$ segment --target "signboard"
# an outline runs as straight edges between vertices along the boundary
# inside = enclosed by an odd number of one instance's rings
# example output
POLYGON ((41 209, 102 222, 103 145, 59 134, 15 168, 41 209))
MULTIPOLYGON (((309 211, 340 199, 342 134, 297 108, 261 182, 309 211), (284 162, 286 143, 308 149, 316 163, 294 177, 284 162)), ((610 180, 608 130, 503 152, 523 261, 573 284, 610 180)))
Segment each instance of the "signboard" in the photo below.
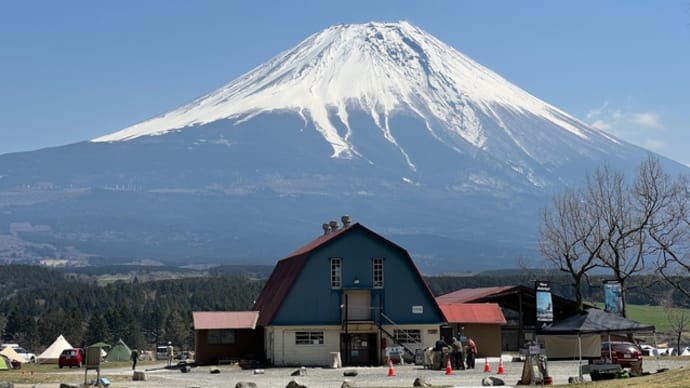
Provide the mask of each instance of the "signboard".
POLYGON ((423 314, 423 306, 419 305, 413 305, 412 308, 412 313, 415 314, 423 314))
POLYGON ((623 315, 623 307, 622 288, 620 282, 613 280, 604 281, 603 287, 604 293, 604 310, 607 312, 623 315))
POLYGON ((550 288, 550 283, 547 281, 535 281, 536 297, 536 321, 539 323, 549 323, 553 321, 553 309, 552 298, 550 288))

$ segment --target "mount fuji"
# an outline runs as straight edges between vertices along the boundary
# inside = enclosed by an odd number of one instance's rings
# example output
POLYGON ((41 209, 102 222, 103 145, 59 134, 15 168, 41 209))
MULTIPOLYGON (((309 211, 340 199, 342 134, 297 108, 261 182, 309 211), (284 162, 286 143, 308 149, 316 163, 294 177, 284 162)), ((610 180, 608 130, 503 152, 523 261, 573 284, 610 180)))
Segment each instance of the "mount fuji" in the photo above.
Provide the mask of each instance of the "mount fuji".
MULTIPOLYGON (((639 164, 648 152, 594 128, 530 94, 408 22, 333 26, 312 36, 219 89, 157 117, 89 141, 23 153, 0 155, 0 226, 6 230, 0 238, 0 261, 59 257, 76 264, 144 260, 183 264, 238 263, 271 263, 322 232, 321 223, 348 214, 408 249, 424 272, 452 272, 517 266, 517 258, 535 260, 538 213, 553 193, 566 186, 581 183, 586 174, 604 163, 627 172, 639 164)), ((685 167, 663 159, 664 166, 678 172, 685 167)))

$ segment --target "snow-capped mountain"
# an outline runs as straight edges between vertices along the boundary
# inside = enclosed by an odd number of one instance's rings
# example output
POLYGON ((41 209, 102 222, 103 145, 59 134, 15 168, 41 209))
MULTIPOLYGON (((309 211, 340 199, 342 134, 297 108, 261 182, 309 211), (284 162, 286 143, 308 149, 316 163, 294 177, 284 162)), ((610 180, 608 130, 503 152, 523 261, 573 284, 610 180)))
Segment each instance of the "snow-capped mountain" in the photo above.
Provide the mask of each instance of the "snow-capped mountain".
POLYGON ((403 132, 423 132, 456 153, 481 152, 501 155, 511 167, 526 174, 533 174, 523 160, 528 159, 541 164, 559 165, 563 154, 560 148, 574 142, 569 148, 580 153, 596 152, 602 143, 619 143, 615 138, 591 128, 560 110, 536 98, 427 33, 406 22, 334 26, 311 36, 299 44, 221 88, 163 115, 93 140, 99 142, 131 140, 142 136, 159 135, 185 128, 198 127, 227 118, 236 124, 268 112, 283 111, 297 113, 306 126, 311 123, 331 148, 333 158, 369 157, 355 144, 359 131, 377 132, 400 153, 411 171, 417 170, 413 151, 398 142, 403 132), (415 128, 402 128, 391 125, 392 117, 406 115, 424 124, 415 128), (353 112, 369 118, 372 127, 353 128, 353 112), (545 140, 566 144, 544 144, 545 140), (535 119, 542 121, 538 127, 533 124, 535 119))
MULTIPOLYGON (((53 241, 104 257, 150 258, 201 261, 273 261, 319 233, 321 223, 346 213, 407 247, 425 270, 433 272, 515 266, 516 257, 533 257, 539 209, 556 189, 579 182, 591 169, 604 163, 626 171, 637 165, 647 152, 593 128, 525 91, 413 25, 403 22, 334 26, 315 34, 219 89, 157 117, 87 142, 27 153, 0 155, 0 209, 0 225, 25 225, 22 238, 53 241)), ((673 169, 681 166, 665 161, 673 169)))

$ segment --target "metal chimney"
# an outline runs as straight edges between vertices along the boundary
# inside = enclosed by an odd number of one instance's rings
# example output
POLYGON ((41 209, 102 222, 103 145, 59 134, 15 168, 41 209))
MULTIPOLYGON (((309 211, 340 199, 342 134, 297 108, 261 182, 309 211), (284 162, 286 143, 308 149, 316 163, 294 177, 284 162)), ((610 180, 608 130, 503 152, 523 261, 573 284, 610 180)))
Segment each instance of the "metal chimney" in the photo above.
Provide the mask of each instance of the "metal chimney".
POLYGON ((343 224, 343 228, 347 228, 351 223, 351 217, 348 215, 343 215, 341 218, 341 220, 343 224))

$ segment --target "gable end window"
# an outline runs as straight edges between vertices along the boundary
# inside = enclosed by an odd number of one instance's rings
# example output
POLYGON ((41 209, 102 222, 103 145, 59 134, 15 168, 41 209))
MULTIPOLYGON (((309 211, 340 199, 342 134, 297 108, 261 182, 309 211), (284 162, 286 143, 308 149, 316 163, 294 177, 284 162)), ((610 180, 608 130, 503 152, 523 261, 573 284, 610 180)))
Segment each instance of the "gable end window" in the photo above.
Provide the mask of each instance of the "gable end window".
POLYGON ((330 258, 330 281, 332 289, 340 289, 342 286, 342 262, 341 258, 330 258))
POLYGON ((384 288, 384 265, 383 267, 384 262, 383 258, 373 258, 373 288, 384 288))
POLYGON ((299 331, 295 333, 295 345, 324 345, 324 331, 299 331))

